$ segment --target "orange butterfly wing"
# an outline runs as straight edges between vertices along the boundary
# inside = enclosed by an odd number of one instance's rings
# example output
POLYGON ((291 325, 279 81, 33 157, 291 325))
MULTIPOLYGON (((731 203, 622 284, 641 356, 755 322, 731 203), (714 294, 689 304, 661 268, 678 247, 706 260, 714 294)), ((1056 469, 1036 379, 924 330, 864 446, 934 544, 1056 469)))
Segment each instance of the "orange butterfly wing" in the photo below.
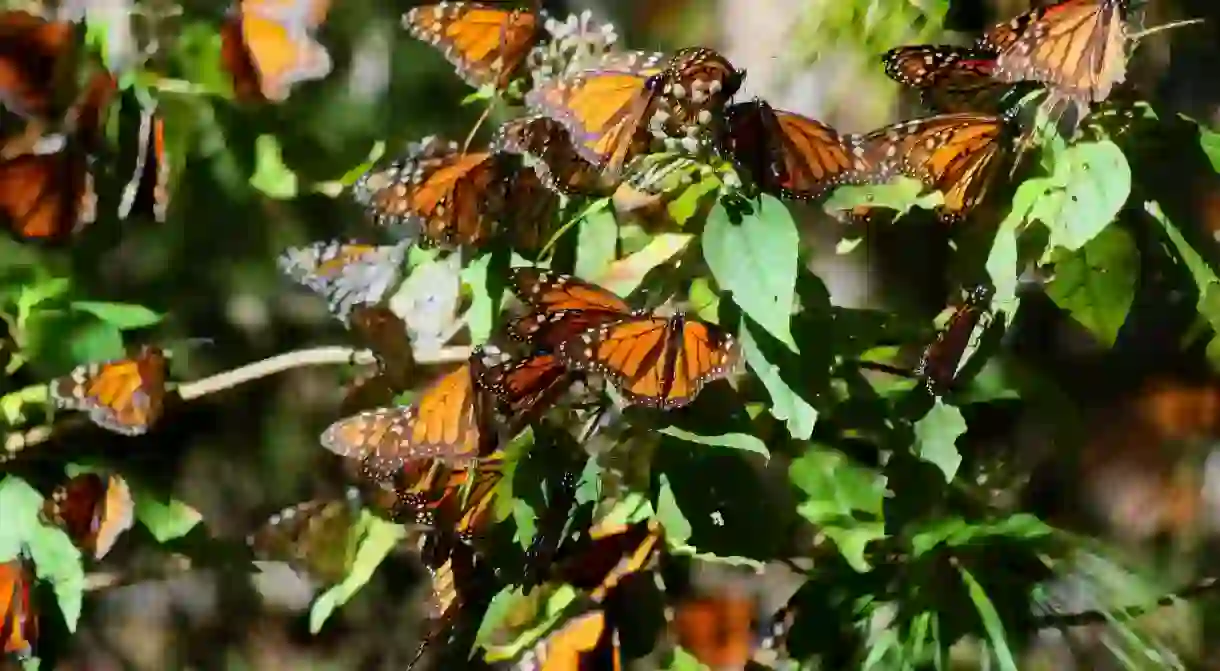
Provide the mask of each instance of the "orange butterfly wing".
POLYGON ((37 614, 31 604, 31 582, 33 577, 20 559, 0 564, 0 654, 17 656, 23 660, 33 654, 35 643, 38 637, 37 614))
POLYGON ((572 276, 557 274, 535 268, 522 268, 512 270, 511 281, 517 294, 532 310, 529 314, 510 323, 507 329, 511 338, 532 343, 545 349, 553 349, 590 328, 636 314, 626 302, 611 292, 572 276))
POLYGON ((138 355, 132 358, 77 367, 69 376, 51 382, 50 396, 58 407, 88 412, 91 420, 99 426, 124 435, 139 435, 147 432, 162 414, 166 389, 166 359, 161 349, 154 347, 144 347, 138 355))
POLYGON ((502 90, 517 75, 542 31, 537 14, 519 9, 502 9, 475 2, 445 2, 411 9, 403 16, 403 25, 411 35, 438 48, 466 82, 475 87, 491 84, 502 90))
POLYGON ((483 377, 482 385, 497 397, 509 419, 510 426, 522 425, 531 421, 557 396, 569 387, 573 378, 566 366, 553 355, 542 353, 508 361, 488 368, 483 377))
POLYGON ((692 596, 682 599, 673 609, 671 626, 676 642, 699 661, 712 669, 729 668, 743 669, 749 661, 756 643, 756 623, 758 607, 754 599, 733 591, 703 596, 692 596))
POLYGON ((575 370, 591 371, 605 376, 614 383, 628 403, 668 409, 688 405, 708 382, 728 375, 740 359, 733 336, 707 324, 679 316, 670 318, 645 316, 625 319, 587 331, 580 336, 559 346, 556 351, 557 356, 575 370))
POLYGON ((72 23, 46 20, 23 11, 0 12, 0 103, 21 116, 45 118, 55 116, 53 110, 55 93, 54 86, 63 79, 67 65, 72 65, 76 28, 72 23))
POLYGON ((621 670, 622 662, 617 633, 606 619, 606 614, 601 610, 594 610, 579 615, 564 622, 524 654, 514 665, 515 671, 570 671, 589 668, 621 670))
POLYGON ((522 155, 526 163, 548 189, 568 195, 604 195, 607 191, 599 169, 580 156, 573 144, 570 134, 558 121, 541 115, 534 115, 520 118, 504 123, 498 130, 492 146, 498 151, 522 155))
POLYGON ((799 199, 816 198, 834 186, 851 181, 853 162, 849 146, 834 129, 813 119, 789 112, 772 109, 765 101, 757 100, 730 106, 725 112, 727 148, 737 164, 744 167, 762 190, 785 197, 799 199))
POLYGON ((329 0, 241 0, 234 13, 221 28, 222 60, 234 80, 235 93, 239 100, 259 102, 268 101, 278 102, 286 99, 295 84, 324 77, 330 72, 332 65, 328 51, 311 37, 311 33, 324 22, 330 4, 329 0))
POLYGON ((103 476, 92 472, 76 476, 56 489, 44 505, 44 516, 50 522, 64 528, 76 543, 96 559, 102 559, 109 551, 122 533, 134 525, 134 503, 129 487, 123 478, 114 474, 103 476))

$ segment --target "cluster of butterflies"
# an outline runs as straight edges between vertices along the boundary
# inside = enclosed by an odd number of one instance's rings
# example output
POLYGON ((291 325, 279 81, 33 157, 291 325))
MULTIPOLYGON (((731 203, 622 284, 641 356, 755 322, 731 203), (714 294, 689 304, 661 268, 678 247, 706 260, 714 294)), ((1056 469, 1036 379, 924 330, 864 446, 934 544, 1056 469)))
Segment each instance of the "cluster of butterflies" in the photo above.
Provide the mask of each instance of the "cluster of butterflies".
MULTIPOLYGON (((995 113, 1013 85, 1025 81, 1084 106, 1105 99, 1125 73, 1127 3, 1123 0, 1064 0, 994 27, 972 48, 900 47, 886 55, 886 73, 926 94, 927 103, 941 113, 858 135, 844 135, 815 120, 756 101, 731 102, 745 75, 718 52, 699 47, 666 54, 615 51, 612 30, 547 20, 539 11, 472 2, 446 2, 413 9, 403 17, 406 30, 440 49, 467 82, 522 101, 531 112, 500 127, 489 147, 475 151, 431 137, 412 146, 405 157, 363 175, 352 191, 377 225, 400 234, 397 245, 326 241, 285 253, 280 266, 295 279, 326 297, 332 313, 377 355, 373 380, 391 396, 411 388, 419 333, 386 305, 409 247, 417 240, 445 247, 478 246, 504 233, 518 250, 538 248, 564 197, 602 196, 635 178, 634 161, 657 149, 726 155, 759 190, 786 198, 814 199, 841 184, 882 182, 904 174, 944 193, 943 217, 963 218, 983 199, 1013 136, 1010 111, 995 113)), ((624 404, 666 410, 688 405, 708 383, 730 376, 741 356, 731 333, 685 315, 638 311, 613 292, 568 275, 521 266, 508 279, 526 312, 507 324, 505 347, 486 345, 422 390, 409 405, 378 404, 333 423, 320 437, 323 447, 346 458, 361 488, 358 500, 379 514, 423 530, 413 538, 434 582, 432 625, 424 642, 467 653, 482 611, 502 582, 515 579, 487 561, 483 546, 505 471, 507 440, 561 404, 604 385, 624 404)), ((518 581, 564 583, 580 589, 579 607, 512 662, 519 669, 620 668, 621 634, 634 603, 666 556, 663 533, 651 519, 632 523, 595 521, 565 535, 576 483, 569 472, 558 483, 518 581)), ((281 100, 294 83, 326 75, 330 60, 313 38, 329 4, 242 1, 224 29, 225 59, 241 97, 281 100)), ((166 361, 159 348, 146 348, 131 359, 90 366, 52 383, 52 398, 62 407, 83 410, 99 425, 126 434, 144 433, 164 412, 166 361)), ((314 562, 316 538, 333 538, 354 528, 354 498, 305 502, 278 514, 249 540, 260 555, 299 562, 327 581, 341 578, 345 562, 314 562)), ((757 616, 728 618, 740 598, 667 598, 673 607, 672 638, 709 665, 740 668, 758 643, 757 616), (739 624, 719 638, 707 635, 709 623, 729 619, 739 624)), ((52 151, 41 147, 3 160, 0 170, 27 170, 13 161, 78 161, 88 182, 90 151, 113 80, 106 79, 61 117, 47 116, 45 99, 32 93, 21 100, 27 115, 61 121, 63 144, 52 151)), ((96 549, 108 548, 126 520, 114 482, 95 475, 91 483, 50 498, 64 511, 47 516, 74 529, 85 518, 96 549)), ((973 291, 926 353, 919 371, 936 390, 951 385, 972 335, 987 313, 987 291, 973 291)), ((0 208, 23 237, 51 237, 79 228, 78 196, 52 209, 24 188, 16 195, 0 192, 0 208)), ((0 580, 5 650, 33 640, 27 590, 9 564, 0 580)), ((40 21, 24 33, 42 39, 63 27, 40 21)), ((6 95, 41 88, 14 86, 6 95)))

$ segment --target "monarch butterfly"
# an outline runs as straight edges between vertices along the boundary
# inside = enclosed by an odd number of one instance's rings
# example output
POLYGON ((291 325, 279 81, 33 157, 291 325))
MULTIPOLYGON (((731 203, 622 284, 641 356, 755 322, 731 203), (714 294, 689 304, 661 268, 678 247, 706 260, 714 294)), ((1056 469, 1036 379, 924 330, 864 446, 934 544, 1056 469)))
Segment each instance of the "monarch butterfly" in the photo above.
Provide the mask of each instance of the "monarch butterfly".
POLYGON ((557 579, 585 592, 594 603, 601 603, 628 576, 650 569, 663 547, 662 528, 653 518, 627 525, 600 523, 590 529, 587 537, 570 549, 560 547, 555 574, 557 579))
POLYGON ((537 353, 488 367, 482 378, 482 385, 496 397, 504 414, 509 417, 509 426, 516 427, 532 421, 541 410, 572 383, 573 377, 565 365, 551 353, 537 353))
POLYGON ((88 412, 90 420, 99 426, 120 434, 132 436, 146 433, 163 413, 166 390, 166 358, 160 347, 144 346, 134 357, 79 366, 67 376, 51 381, 49 393, 51 399, 57 407, 88 412))
POLYGON ((900 83, 920 91, 925 105, 938 112, 950 112, 992 111, 998 108, 1001 99, 1010 89, 1009 84, 999 81, 994 77, 997 64, 995 52, 983 49, 940 45, 901 46, 885 53, 882 59, 887 76, 900 83))
POLYGON ((104 476, 96 473, 85 473, 72 478, 66 483, 57 487, 44 504, 43 515, 46 520, 65 529, 76 544, 97 559, 101 559, 107 554, 121 534, 132 527, 134 520, 134 502, 128 485, 122 477, 114 474, 104 476))
POLYGON ((724 145, 736 164, 745 169, 763 191, 790 198, 809 199, 818 197, 834 186, 851 180, 853 162, 849 147, 836 130, 813 119, 794 113, 774 109, 763 100, 755 100, 729 106, 725 112, 724 145))
POLYGON ((485 368, 482 350, 477 350, 464 365, 441 377, 423 391, 414 404, 370 410, 335 422, 321 435, 321 443, 327 449, 342 456, 360 460, 363 474, 374 481, 387 480, 409 463, 431 458, 452 466, 468 465, 489 451, 495 437, 489 429, 487 410, 479 380, 485 368))
POLYGON ((529 54, 543 33, 539 14, 521 9, 506 9, 479 2, 443 2, 414 8, 403 15, 403 25, 411 35, 441 50, 463 80, 476 88, 491 84, 501 91, 521 72, 529 54))
POLYGON ((482 617, 498 587, 493 568, 468 546, 458 545, 434 567, 430 567, 432 592, 430 603, 429 622, 414 657, 407 665, 408 671, 420 661, 426 652, 439 646, 444 657, 455 657, 436 661, 433 668, 489 668, 471 658, 470 651, 482 617))
POLYGON ((20 558, 0 564, 0 652, 6 656, 12 655, 25 660, 33 654, 38 635, 38 615, 32 604, 31 595, 32 573, 20 558))
POLYGON ((605 611, 598 609, 588 611, 565 621, 522 655, 513 666, 516 671, 572 671, 580 669, 607 669, 618 671, 622 668, 622 654, 619 646, 618 633, 608 620, 605 611))
POLYGON ((670 611, 670 628, 675 642, 703 664, 714 669, 740 669, 745 668, 757 643, 756 628, 758 605, 754 598, 733 589, 723 589, 711 594, 697 594, 681 598, 670 611))
POLYGON ((872 180, 885 181, 899 174, 921 180, 929 187, 942 191, 945 200, 939 209, 942 218, 952 221, 963 218, 983 200, 996 173, 1009 154, 1012 132, 1009 122, 1003 117, 972 113, 954 113, 922 118, 898 123, 852 139, 858 170, 872 180))
POLYGON ((404 262, 409 244, 405 242, 394 245, 373 245, 341 240, 318 241, 307 246, 287 249, 277 260, 278 268, 292 280, 325 297, 330 311, 340 321, 349 324, 354 310, 359 306, 380 303, 398 282, 399 271, 404 262))
POLYGON ((930 393, 938 396, 947 393, 956 381, 961 363, 976 331, 989 314, 990 287, 978 286, 968 293, 965 303, 956 308, 935 341, 926 348, 915 373, 923 379, 930 393))
POLYGON ((221 29, 221 60, 233 80, 234 92, 239 102, 278 102, 286 99, 295 84, 325 77, 331 71, 331 60, 326 48, 314 40, 312 34, 325 20, 330 7, 330 0, 240 0, 232 9, 221 29))
POLYGON ((498 217, 502 226, 506 228, 509 240, 515 250, 533 252, 539 250, 548 240, 554 228, 560 204, 558 195, 552 190, 547 188, 534 170, 521 166, 513 167, 505 184, 506 192, 503 211, 498 217))
POLYGON ((548 117, 533 115, 509 121, 500 126, 492 145, 496 151, 522 155, 544 185, 551 190, 568 195, 602 195, 608 191, 598 168, 581 157, 574 145, 571 136, 562 124, 548 117))
MULTIPOLYGON (((115 90, 115 80, 106 72, 93 77, 78 102, 68 114, 63 134, 34 137, 31 146, 20 146, 33 138, 25 137, 5 145, 0 151, 0 217, 18 239, 63 242, 96 219, 96 195, 90 166, 91 156, 100 144, 103 115, 115 90)), ((30 130, 38 130, 39 124, 31 123, 30 130)))
POLYGON ((258 558, 269 561, 281 561, 325 584, 336 584, 344 579, 350 570, 358 539, 355 527, 360 515, 360 496, 357 489, 349 488, 344 497, 314 499, 290 506, 269 517, 256 531, 247 537, 247 542, 258 558))
POLYGON ((514 268, 509 279, 516 293, 531 308, 531 313, 510 323, 507 328, 510 337, 551 351, 591 328, 640 314, 614 293, 571 276, 558 274, 529 267, 514 268))
POLYGON ((141 116, 140 138, 136 160, 136 168, 131 182, 124 188, 119 207, 119 218, 125 219, 133 212, 150 215, 157 223, 164 223, 168 207, 169 197, 168 185, 169 169, 165 154, 164 124, 162 119, 150 111, 144 111, 141 116))
POLYGON ((994 77, 1003 82, 1035 81, 1048 85, 1068 98, 1083 104, 1106 100, 1114 86, 1125 80, 1128 0, 1063 0, 1055 4, 1034 9, 992 29, 980 39, 980 44, 998 52, 994 77))
POLYGON ((14 113, 29 118, 51 118, 59 115, 55 112, 57 85, 73 73, 77 28, 73 23, 62 21, 50 21, 23 11, 5 11, 0 14, 0 103, 14 113))

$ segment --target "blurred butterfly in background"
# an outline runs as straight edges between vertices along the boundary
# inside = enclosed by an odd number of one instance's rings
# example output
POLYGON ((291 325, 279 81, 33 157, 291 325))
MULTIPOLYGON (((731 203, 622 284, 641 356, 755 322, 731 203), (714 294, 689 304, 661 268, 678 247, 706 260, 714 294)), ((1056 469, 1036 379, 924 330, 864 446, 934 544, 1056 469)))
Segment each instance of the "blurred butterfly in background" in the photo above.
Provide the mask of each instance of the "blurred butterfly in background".
POLYGON ((67 376, 50 382, 50 398, 56 407, 87 412, 91 421, 104 428, 123 435, 133 436, 145 433, 159 420, 163 412, 166 389, 167 360, 162 350, 154 346, 144 346, 134 357, 79 366, 67 376))
POLYGON ((133 177, 123 190, 119 207, 119 219, 126 219, 132 214, 149 217, 160 223, 164 223, 169 204, 169 165, 165 154, 164 125, 163 119, 150 110, 143 110, 141 116, 135 171, 133 177))
POLYGON ((758 634, 759 604, 756 598, 740 589, 727 586, 721 586, 713 590, 698 590, 678 596, 667 610, 670 638, 701 663, 712 669, 745 669, 760 641, 758 634))
POLYGON ((321 436, 322 446, 335 453, 359 461, 364 476, 374 481, 388 480, 411 462, 427 459, 436 459, 455 466, 468 465, 488 453, 496 438, 489 426, 489 408, 479 381, 485 366, 482 350, 476 350, 464 364, 439 378, 420 393, 416 402, 409 406, 396 406, 367 411, 335 422, 321 436))
POLYGON ((413 8, 402 17, 403 25, 410 35, 437 48, 455 68, 459 76, 476 89, 490 84, 499 91, 504 91, 512 80, 523 74, 528 55, 544 34, 543 17, 533 11, 522 9, 509 9, 482 2, 442 2, 413 8))
POLYGON ((0 149, 0 218, 17 239, 51 242, 65 242, 96 219, 97 204, 92 167, 93 154, 101 147, 104 115, 116 89, 115 81, 108 73, 102 72, 94 76, 62 124, 62 132, 43 135, 42 130, 60 122, 31 121, 24 136, 9 139, 0 149))
POLYGON ((937 112, 994 112, 1000 109, 1001 100, 1012 88, 1011 84, 995 79, 997 63, 995 52, 983 49, 940 45, 901 46, 885 53, 882 58, 885 72, 891 79, 920 92, 924 105, 937 112))
POLYGON ((786 198, 811 199, 819 197, 835 186, 859 180, 853 170, 855 163, 851 150, 844 138, 831 127, 815 120, 795 113, 774 109, 761 99, 730 105, 725 112, 724 145, 735 164, 746 171, 762 191, 786 198))
POLYGON ((100 560, 109 552, 120 535, 132 527, 134 522, 134 502, 129 488, 125 480, 117 474, 84 473, 76 476, 56 488, 44 504, 43 518, 50 523, 62 527, 79 547, 94 558, 100 560))
POLYGON ((1047 85, 1055 92, 1083 106, 1106 99, 1114 86, 1124 81, 1126 73, 1126 53, 1128 0, 1063 0, 1051 5, 1033 9, 987 31, 978 43, 980 47, 992 50, 997 54, 993 77, 1002 82, 1034 81, 1047 85))
POLYGON ((605 195, 611 190, 603 180, 600 169, 580 156, 573 144, 571 136, 561 123, 545 116, 535 115, 511 120, 501 125, 492 144, 495 150, 523 156, 526 165, 530 167, 548 189, 566 195, 605 195))
POLYGON ((314 33, 324 23, 330 7, 330 0, 240 0, 231 9, 220 31, 222 41, 221 56, 223 64, 233 79, 234 92, 237 99, 243 102, 281 102, 287 98, 293 86, 299 83, 324 77, 331 71, 332 63, 326 48, 314 40, 314 33))
POLYGON ((22 559, 18 558, 7 562, 0 563, 0 654, 0 661, 11 655, 21 660, 27 659, 33 655, 35 644, 38 638, 38 614, 31 601, 31 590, 35 576, 22 559))
POLYGON ((78 24, 64 21, 50 21, 23 11, 0 11, 0 104, 15 114, 28 118, 48 119, 62 115, 62 100, 57 99, 76 73, 76 48, 78 40, 78 24))
POLYGON ((358 490, 349 487, 344 497, 321 498, 302 502, 285 508, 273 515, 256 531, 247 537, 247 543, 261 560, 285 562, 294 569, 322 584, 331 585, 341 582, 349 573, 359 539, 358 525, 361 513, 361 502, 358 490))
POLYGON ((955 309, 933 343, 926 348, 915 373, 923 379, 930 393, 938 397, 949 392, 958 381, 958 375, 967 351, 975 342, 975 334, 982 328, 986 328, 990 318, 990 301, 992 293, 990 287, 978 286, 967 293, 966 300, 955 309))
POLYGON ((338 319, 347 325, 354 309, 360 305, 374 305, 381 302, 398 282, 410 243, 405 241, 396 245, 373 245, 335 239, 316 242, 306 246, 287 249, 277 260, 278 268, 292 280, 325 297, 330 311, 338 319))
POLYGON ((420 264, 413 268, 391 300, 389 305, 396 313, 404 315, 411 343, 415 351, 425 353, 436 352, 450 342, 466 323, 465 315, 459 316, 458 312, 461 301, 461 255, 450 254, 420 264))
POLYGON ((585 669, 612 669, 616 671, 623 668, 622 655, 617 631, 610 623, 604 610, 594 609, 564 620, 526 651, 513 664, 514 671, 561 671, 585 669))
POLYGON ((945 199, 938 210, 942 220, 959 221, 967 216, 984 198, 999 169, 1012 155, 1013 128, 1006 118, 976 113, 954 113, 905 121, 853 138, 861 173, 871 181, 884 182, 900 174, 922 181, 927 187, 941 191, 945 199))

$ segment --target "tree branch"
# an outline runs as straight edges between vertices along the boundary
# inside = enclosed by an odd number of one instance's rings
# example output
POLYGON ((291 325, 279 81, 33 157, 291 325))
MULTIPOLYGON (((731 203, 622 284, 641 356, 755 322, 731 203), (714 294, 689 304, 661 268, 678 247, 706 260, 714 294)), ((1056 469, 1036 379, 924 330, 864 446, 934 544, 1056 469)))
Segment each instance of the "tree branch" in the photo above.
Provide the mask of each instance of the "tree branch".
MULTIPOLYGON (((300 367, 343 364, 371 364, 377 359, 371 351, 341 346, 324 346, 285 353, 198 380, 177 385, 176 391, 183 400, 189 401, 258 379, 300 367)), ((45 442, 56 435, 88 423, 86 414, 74 414, 57 423, 37 427, 5 436, 0 463, 10 460, 25 449, 45 442)), ((472 352, 469 346, 441 348, 431 352, 415 353, 415 363, 425 365, 451 363, 467 359, 472 352)))

